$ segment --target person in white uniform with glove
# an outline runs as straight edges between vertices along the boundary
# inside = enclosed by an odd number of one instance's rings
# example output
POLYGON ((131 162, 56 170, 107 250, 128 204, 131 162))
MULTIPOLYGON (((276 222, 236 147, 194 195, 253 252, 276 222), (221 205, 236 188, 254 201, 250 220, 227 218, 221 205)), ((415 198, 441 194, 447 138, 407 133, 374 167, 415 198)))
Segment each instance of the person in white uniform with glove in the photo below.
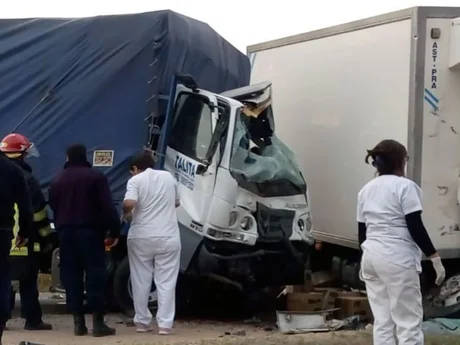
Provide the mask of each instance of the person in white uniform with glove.
POLYGON ((372 164, 377 170, 378 176, 364 186, 358 194, 357 217, 359 232, 359 243, 363 251, 360 275, 366 286, 369 301, 374 317, 373 345, 424 345, 424 338, 421 327, 423 318, 422 299, 420 281, 422 251, 432 262, 436 275, 436 284, 441 285, 445 278, 445 270, 422 221, 422 191, 415 183, 405 177, 405 167, 408 159, 406 148, 395 140, 384 140, 368 152, 365 160, 367 164, 372 158, 372 164))
POLYGON ((152 331, 152 316, 148 307, 148 301, 153 276, 158 298, 158 308, 156 318, 160 335, 166 335, 171 334, 175 315, 175 291, 179 270, 181 246, 176 209, 180 205, 176 181, 170 172, 153 170, 154 162, 151 153, 145 152, 135 157, 131 165, 130 171, 133 176, 127 183, 127 189, 123 204, 124 219, 133 219, 128 233, 127 245, 135 313, 134 322, 137 327, 137 331, 142 333, 152 331))

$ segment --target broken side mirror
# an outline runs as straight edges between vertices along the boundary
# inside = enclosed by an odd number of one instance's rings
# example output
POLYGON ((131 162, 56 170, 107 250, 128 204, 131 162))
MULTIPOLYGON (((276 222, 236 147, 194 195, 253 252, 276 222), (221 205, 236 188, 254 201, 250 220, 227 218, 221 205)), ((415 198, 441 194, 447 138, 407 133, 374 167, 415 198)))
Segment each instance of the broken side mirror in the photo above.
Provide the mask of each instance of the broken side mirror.
POLYGON ((196 168, 196 172, 194 172, 198 175, 201 175, 205 173, 207 171, 208 167, 207 165, 199 164, 198 164, 196 168))

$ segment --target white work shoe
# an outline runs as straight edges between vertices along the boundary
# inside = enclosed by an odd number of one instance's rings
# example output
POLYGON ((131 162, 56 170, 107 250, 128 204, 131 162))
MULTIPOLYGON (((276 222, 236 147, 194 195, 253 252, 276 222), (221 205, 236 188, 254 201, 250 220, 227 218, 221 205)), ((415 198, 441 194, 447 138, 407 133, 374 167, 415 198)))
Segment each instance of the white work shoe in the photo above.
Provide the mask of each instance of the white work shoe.
POLYGON ((137 324, 136 327, 137 325, 136 331, 139 333, 147 333, 153 331, 153 329, 151 325, 137 324))
POLYGON ((174 333, 172 328, 161 328, 160 326, 158 334, 161 335, 172 335, 174 333))

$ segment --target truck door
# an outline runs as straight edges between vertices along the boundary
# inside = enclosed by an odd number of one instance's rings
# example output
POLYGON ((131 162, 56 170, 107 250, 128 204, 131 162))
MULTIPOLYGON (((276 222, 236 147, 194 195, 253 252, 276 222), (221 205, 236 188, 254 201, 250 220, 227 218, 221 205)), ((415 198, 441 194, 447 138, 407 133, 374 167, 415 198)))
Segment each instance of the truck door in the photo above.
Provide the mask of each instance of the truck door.
POLYGON ((217 169, 218 157, 219 153, 212 146, 213 133, 218 119, 217 99, 213 93, 198 89, 191 89, 179 83, 176 87, 174 107, 169 107, 171 123, 168 130, 168 141, 165 160, 165 169, 171 172, 176 178, 181 201, 181 209, 178 213, 179 223, 198 233, 202 233, 204 224, 206 223, 213 195, 217 169))

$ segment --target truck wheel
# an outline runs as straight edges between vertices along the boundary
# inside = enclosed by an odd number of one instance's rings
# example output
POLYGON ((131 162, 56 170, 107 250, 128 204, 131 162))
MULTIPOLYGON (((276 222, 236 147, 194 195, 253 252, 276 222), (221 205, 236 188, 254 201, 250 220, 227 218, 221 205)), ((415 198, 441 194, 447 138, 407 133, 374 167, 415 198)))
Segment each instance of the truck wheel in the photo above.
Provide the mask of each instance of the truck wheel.
MULTIPOLYGON (((129 316, 133 316, 133 309, 132 288, 131 283, 128 257, 125 257, 118 266, 115 272, 113 282, 113 291, 115 298, 119 305, 125 313, 129 316)), ((154 309, 157 308, 157 297, 156 288, 154 282, 152 282, 151 291, 149 295, 149 307, 154 309)))

